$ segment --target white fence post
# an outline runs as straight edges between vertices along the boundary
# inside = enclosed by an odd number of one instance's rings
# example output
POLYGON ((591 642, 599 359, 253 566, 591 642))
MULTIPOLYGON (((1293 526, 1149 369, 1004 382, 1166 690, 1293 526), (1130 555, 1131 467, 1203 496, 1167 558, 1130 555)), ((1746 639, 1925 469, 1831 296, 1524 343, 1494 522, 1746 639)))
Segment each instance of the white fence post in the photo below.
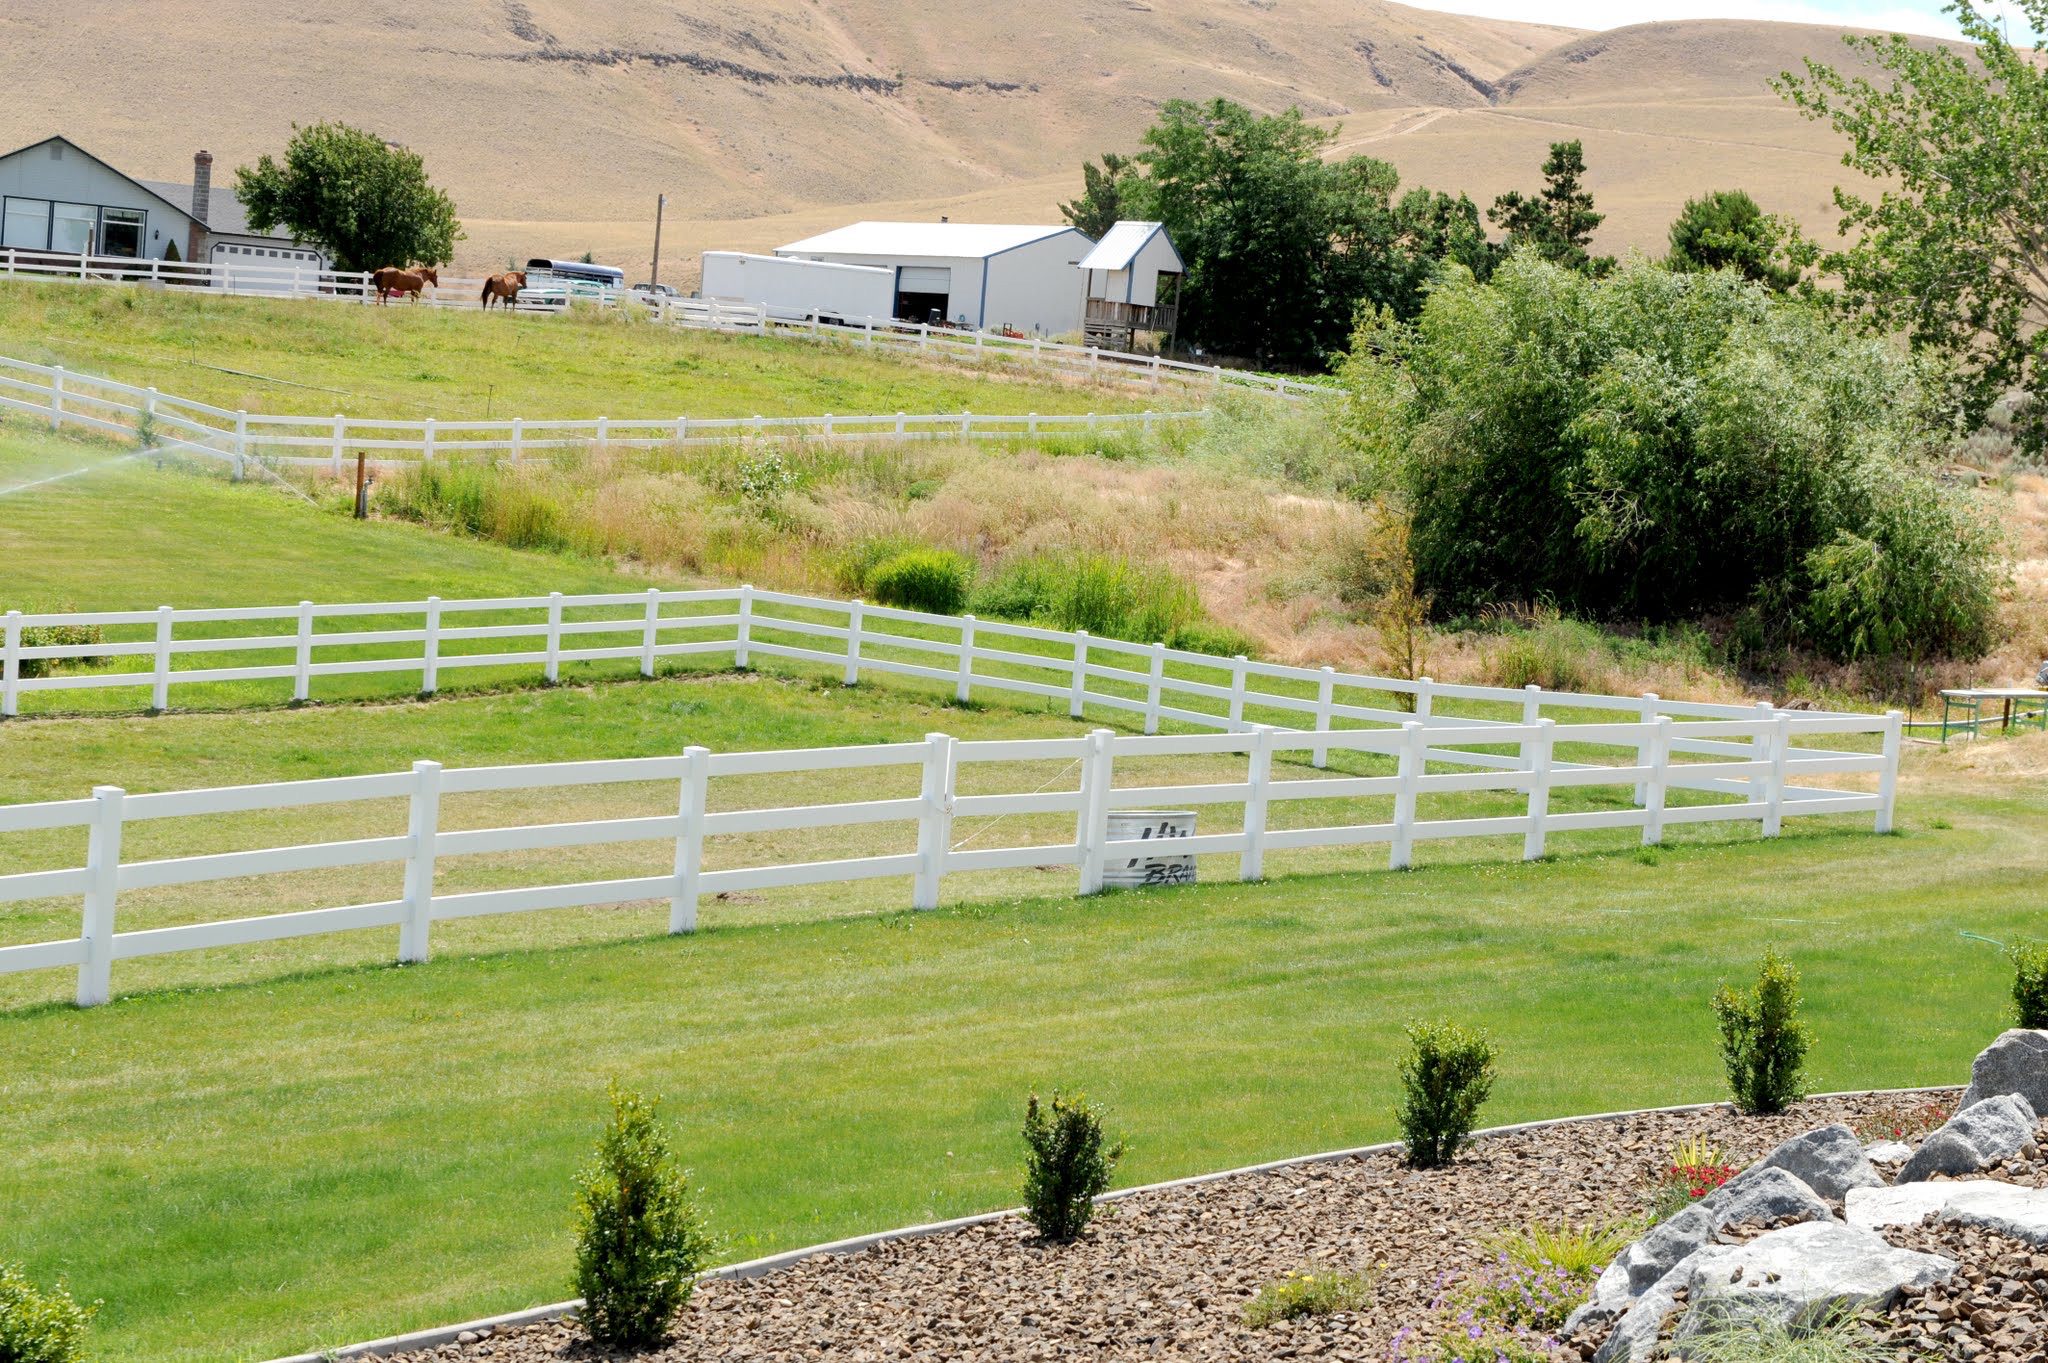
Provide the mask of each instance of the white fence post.
MULTIPOLYGON (((1660 697, 1655 692, 1643 692, 1640 698, 1639 719, 1643 726, 1653 726, 1658 718, 1660 697)), ((1634 786, 1633 801, 1637 807, 1647 808, 1648 784, 1646 780, 1640 780, 1634 786)), ((1650 766, 1650 748, 1646 733, 1646 742, 1637 746, 1636 766, 1650 766)))
POLYGON ((1426 724, 1432 716, 1434 700, 1433 679, 1428 676, 1418 678, 1414 701, 1414 713, 1419 721, 1426 724))
POLYGON ((1644 804, 1645 814, 1642 836, 1643 846, 1654 846, 1662 843, 1665 811, 1672 755, 1672 717, 1659 714, 1654 720, 1649 747, 1650 776, 1644 804))
POLYGON ((1540 719, 1535 724, 1537 732, 1533 738, 1524 740, 1523 746, 1531 776, 1527 808, 1528 827, 1526 832, 1523 857, 1525 861, 1534 861, 1544 857, 1546 838, 1545 823, 1548 813, 1556 720, 1540 719))
POLYGON ((957 703, 964 704, 969 702, 971 695, 972 667, 976 624, 976 617, 971 613, 962 617, 955 699, 957 703))
MULTIPOLYGON (((1532 683, 1525 685, 1522 717, 1521 721, 1524 726, 1535 726, 1541 717, 1541 699, 1542 689, 1539 684, 1532 683)), ((1524 766, 1531 770, 1528 753, 1525 748, 1524 766)))
POLYGON ((1886 711, 1886 726, 1883 737, 1883 766, 1880 773, 1879 798, 1874 831, 1883 834, 1893 832, 1897 787, 1902 741, 1902 727, 1904 716, 1901 711, 1894 709, 1886 711))
POLYGON ((1106 844, 1111 791, 1113 786, 1113 731, 1098 728, 1088 735, 1088 750, 1083 760, 1077 833, 1081 861, 1078 893, 1090 896, 1102 890, 1106 872, 1106 844))
POLYGON ((1267 823, 1273 734, 1272 727, 1261 724, 1253 727, 1253 739, 1248 756, 1247 782, 1250 787, 1244 807, 1243 832, 1247 844, 1241 855, 1240 876, 1241 881, 1256 881, 1263 877, 1263 846, 1267 823))
POLYGON ((340 477, 344 472, 344 449, 346 426, 346 417, 341 414, 335 414, 332 421, 330 468, 333 476, 340 477))
POLYGON ((1776 715, 1770 738, 1770 760, 1769 789, 1763 821, 1763 836, 1777 838, 1781 832, 1787 769, 1790 749, 1790 716, 1781 712, 1776 715))
POLYGON ((411 845, 406 863, 404 890, 405 917, 402 922, 398 958, 401 963, 420 963, 429 959, 430 935, 442 767, 439 762, 424 760, 414 762, 414 787, 410 800, 408 833, 411 845))
POLYGON ((4 654, 0 654, 0 718, 17 716, 18 712, 18 699, 20 684, 20 654, 22 630, 22 611, 10 608, 5 617, 4 636, 0 636, 0 648, 4 648, 4 654))
POLYGON ((87 887, 84 899, 81 934, 85 956, 79 967, 76 998, 79 1008, 105 1004, 111 996, 111 968, 122 841, 124 789, 116 786, 99 786, 92 791, 95 805, 89 832, 87 859, 87 887))
MULTIPOLYGON (((1326 665, 1320 668, 1315 724, 1318 734, 1326 734, 1332 728, 1335 675, 1334 666, 1326 665)), ((1316 769, 1327 768, 1328 754, 1328 743, 1318 742, 1312 750, 1312 764, 1316 769)))
POLYGON ((64 384, 65 372, 62 366, 57 366, 52 370, 50 414, 50 428, 53 432, 59 429, 64 411, 64 384))
POLYGON ((234 481, 240 481, 244 476, 248 442, 248 415, 246 410, 237 410, 235 417, 232 477, 234 481))
POLYGON ((646 602, 640 668, 642 677, 651 678, 655 673, 655 653, 660 622, 661 594, 659 588, 649 588, 646 602))
POLYGON ((1397 772, 1398 786, 1395 798, 1389 869, 1404 870, 1412 867, 1414 834, 1418 802, 1419 782, 1426 768, 1426 741, 1424 724, 1417 719, 1403 723, 1404 740, 1399 755, 1397 772))
POLYGON ((152 682, 152 710, 160 713, 168 709, 173 633, 173 608, 167 605, 157 607, 152 682))
POLYGON ((739 588, 737 634, 736 632, 734 668, 743 670, 749 667, 751 625, 752 617, 753 587, 749 584, 739 588))
POLYGON ((424 462, 431 462, 435 456, 437 439, 436 420, 430 417, 423 422, 422 450, 422 457, 424 462))
POLYGON ((676 433, 675 440, 678 446, 685 445, 688 440, 689 420, 688 416, 678 416, 675 420, 676 433))
POLYGON ((919 828, 918 864, 913 893, 913 908, 921 911, 938 907, 945 858, 949 852, 953 802, 954 770, 953 738, 943 733, 927 734, 927 751, 923 766, 919 828))
POLYGON ((420 692, 424 695, 432 695, 438 690, 438 658, 440 642, 440 630, 441 598, 431 594, 427 599, 424 628, 424 641, 420 692))
POLYGON ((1162 684, 1164 669, 1164 644, 1156 641, 1151 647, 1150 666, 1144 724, 1144 733, 1157 734, 1160 716, 1162 684))
MULTIPOLYGON (((1768 729, 1760 729, 1751 739, 1751 761, 1764 764, 1770 760, 1770 733, 1768 729)), ((1761 774, 1750 777, 1751 801, 1760 803, 1768 802, 1770 796, 1768 775, 1761 774)), ((1755 702, 1758 718, 1766 723, 1773 721, 1777 713, 1776 709, 1769 700, 1755 702)))
POLYGON ((515 464, 519 462, 523 454, 524 432, 523 418, 514 418, 511 423, 510 446, 510 460, 515 464))
POLYGON ((556 591, 550 593, 548 607, 544 680, 551 685, 559 681, 563 593, 556 591))
POLYGON ((609 417, 600 416, 596 422, 596 442, 601 450, 605 449, 609 442, 609 417))
POLYGON ((1075 630, 1074 635, 1073 657, 1070 686, 1069 708, 1070 718, 1080 719, 1083 715, 1086 687, 1089 632, 1085 630, 1075 630))
POLYGON ((303 599, 298 606, 293 701, 301 704, 309 699, 313 632, 313 602, 303 599))
POLYGON ((864 617, 864 602, 858 599, 850 603, 849 609, 846 664, 843 676, 843 685, 850 686, 858 685, 864 617))
POLYGON ((698 911, 705 817, 708 811, 709 750, 701 745, 685 748, 685 770, 680 785, 678 816, 680 823, 676 844, 674 865, 676 884, 670 910, 669 933, 676 934, 695 932, 698 911))
POLYGON ((1242 724, 1247 679, 1246 668, 1248 658, 1244 655, 1235 655, 1231 667, 1231 693, 1228 718, 1234 730, 1242 724))

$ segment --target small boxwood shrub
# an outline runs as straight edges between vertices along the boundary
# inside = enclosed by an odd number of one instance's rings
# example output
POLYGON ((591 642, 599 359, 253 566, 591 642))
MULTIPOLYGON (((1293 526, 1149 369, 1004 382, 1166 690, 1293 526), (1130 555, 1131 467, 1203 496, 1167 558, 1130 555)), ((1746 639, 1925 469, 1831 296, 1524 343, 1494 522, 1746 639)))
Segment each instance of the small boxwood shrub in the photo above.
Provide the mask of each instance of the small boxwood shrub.
POLYGON ((0 1363, 76 1363, 83 1358, 83 1337, 98 1304, 81 1305, 60 1285, 46 1291, 38 1288, 20 1265, 0 1264, 0 1363))
POLYGON ((2020 942, 2009 948, 2008 955, 2015 969, 2013 996, 2017 1027, 2028 1029, 2048 1029, 2048 943, 2020 942))
POLYGON ((1804 1096, 1803 1062, 1812 1040, 1800 1018, 1799 973, 1770 949, 1760 964, 1757 985, 1746 991, 1724 984, 1712 1001, 1720 1032, 1720 1047, 1736 1108, 1747 1116, 1779 1114, 1804 1096))
POLYGON ((972 566, 960 555, 943 550, 918 549, 897 554, 875 566, 867 574, 866 588, 872 599, 884 605, 936 614, 958 614, 965 606, 972 577, 972 566))
POLYGON ((1420 1168, 1438 1168, 1450 1163, 1475 1129, 1479 1111, 1489 1097, 1494 1076, 1495 1049, 1485 1034, 1445 1021, 1411 1023, 1405 1030, 1412 1046, 1398 1067, 1403 1096, 1397 1115, 1410 1163, 1420 1168))
MULTIPOLYGON (((74 647, 104 643, 103 629, 96 625, 47 625, 23 627, 20 634, 21 648, 74 647)), ((91 657, 78 659, 21 658, 18 662, 18 675, 23 678, 35 678, 50 674, 54 665, 85 667, 104 667, 110 659, 91 657)), ((60 612, 69 612, 72 608, 68 605, 58 608, 60 612)))
POLYGON ((585 1302, 579 1316, 594 1341, 608 1347, 642 1349, 660 1344, 694 1288, 697 1269, 711 1246, 694 1209, 685 1173, 676 1166, 653 1102, 613 1084, 608 1091, 612 1113, 592 1161, 577 1175, 576 1285, 585 1302))
POLYGON ((1024 1190, 1025 1216, 1046 1240, 1055 1243, 1070 1243, 1084 1231, 1094 1212, 1093 1199, 1108 1188, 1113 1169, 1124 1153, 1123 1141, 1107 1142, 1100 1111, 1081 1094, 1064 1095, 1056 1091, 1044 1106, 1035 1093, 1029 1097, 1022 1133, 1026 1148, 1024 1190))
POLYGON ((1244 1322, 1251 1328, 1264 1328, 1278 1321, 1362 1310, 1372 1297, 1373 1279, 1358 1273, 1301 1269, 1264 1284, 1244 1309, 1244 1322))

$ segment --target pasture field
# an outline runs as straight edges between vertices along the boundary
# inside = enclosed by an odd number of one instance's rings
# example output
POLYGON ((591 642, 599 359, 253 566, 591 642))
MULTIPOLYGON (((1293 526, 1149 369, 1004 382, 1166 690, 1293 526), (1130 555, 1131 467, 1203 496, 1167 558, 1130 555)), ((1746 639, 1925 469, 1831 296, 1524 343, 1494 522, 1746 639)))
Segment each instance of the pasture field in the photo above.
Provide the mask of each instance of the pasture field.
POLYGON ((992 365, 982 370, 845 346, 685 330, 590 310, 556 318, 394 305, 382 307, 13 281, 0 283, 0 356, 77 370, 221 406, 271 414, 452 420, 719 417, 961 412, 1069 414, 1170 408, 1195 401, 1170 384, 1156 395, 1128 385, 1095 386, 1030 370, 992 365))

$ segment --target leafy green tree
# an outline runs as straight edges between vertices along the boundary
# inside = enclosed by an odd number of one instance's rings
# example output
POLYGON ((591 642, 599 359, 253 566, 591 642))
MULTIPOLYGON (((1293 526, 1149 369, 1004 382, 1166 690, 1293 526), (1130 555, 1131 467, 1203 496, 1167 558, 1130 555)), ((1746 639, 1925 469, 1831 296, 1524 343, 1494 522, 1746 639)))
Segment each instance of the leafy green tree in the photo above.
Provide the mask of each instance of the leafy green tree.
POLYGON ((1715 191, 1688 201, 1670 229, 1667 267, 1686 273, 1728 269, 1781 293, 1789 290, 1800 281, 1801 271, 1787 256, 1793 233, 1781 219, 1765 214, 1749 194, 1740 190, 1715 191))
MULTIPOLYGON (((1884 187, 1875 199, 1839 186, 1834 195, 1850 247, 1826 255, 1822 266, 1841 280, 1839 302, 1881 332, 1901 334, 1954 367, 1948 394, 1963 422, 1978 425, 1993 404, 2014 388, 2037 393, 2048 358, 2048 181, 2043 159, 2048 143, 2048 47, 2016 48, 1988 6, 1957 0, 1947 7, 1973 49, 1931 45, 1899 35, 1845 37, 1852 52, 1885 73, 1880 79, 1846 77, 1832 67, 1809 59, 1804 76, 1786 72, 1775 84, 1806 116, 1828 122, 1849 141, 1842 163, 1884 187)), ((2035 401, 2023 415, 2022 439, 2036 452, 2048 448, 2048 408, 2035 401)), ((2048 0, 2013 0, 2033 31, 2048 31, 2048 0)))
POLYGON ((608 1091, 612 1112, 592 1161, 577 1174, 576 1284, 584 1300, 579 1317, 595 1341, 610 1348, 648 1349, 664 1341, 674 1318, 694 1290, 696 1273, 711 1246, 692 1203, 686 1175, 676 1166, 654 1103, 613 1083, 608 1091))
POLYGON ((254 230, 266 233, 282 228, 297 239, 320 246, 342 270, 365 271, 393 265, 438 265, 451 261, 455 242, 464 238, 451 198, 428 182, 421 156, 347 124, 323 122, 295 129, 281 163, 266 153, 255 166, 238 168, 236 190, 254 230))
POLYGON ((1595 211, 1593 195, 1582 186, 1586 169, 1582 141, 1552 143, 1542 170, 1546 186, 1532 198, 1514 190, 1498 197, 1488 218, 1507 233, 1505 250, 1531 249, 1551 263, 1587 273, 1604 276, 1616 264, 1612 257, 1593 257, 1588 250, 1593 234, 1606 216, 1595 211))
POLYGON ((1084 234, 1099 240, 1119 221, 1127 219, 1144 219, 1150 206, 1146 193, 1146 184, 1140 168, 1132 158, 1118 153, 1103 153, 1099 164, 1083 164, 1084 189, 1080 198, 1061 205, 1061 213, 1069 223, 1084 234))

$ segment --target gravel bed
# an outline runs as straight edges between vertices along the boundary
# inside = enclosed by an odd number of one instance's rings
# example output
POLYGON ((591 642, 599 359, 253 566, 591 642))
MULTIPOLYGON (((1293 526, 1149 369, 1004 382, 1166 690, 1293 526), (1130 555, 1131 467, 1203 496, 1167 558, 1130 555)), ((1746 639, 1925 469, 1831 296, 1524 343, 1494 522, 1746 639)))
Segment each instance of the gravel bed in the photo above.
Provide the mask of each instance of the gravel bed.
MULTIPOLYGON (((1412 1172, 1391 1153, 1291 1168, 1136 1196, 1110 1204, 1078 1245, 1049 1249, 1015 1218, 844 1256, 814 1258, 760 1279, 707 1282, 697 1291, 666 1348, 634 1357, 653 1363, 720 1360, 833 1360, 838 1363, 970 1360, 1003 1363, 1056 1359, 1213 1360, 1308 1358, 1384 1363, 1397 1330, 1427 1317, 1445 1276, 1484 1266, 1483 1237, 1533 1221, 1598 1222, 1640 1212, 1646 1182, 1662 1170, 1674 1145, 1697 1134, 1720 1144, 1737 1165, 1759 1158, 1782 1140, 1836 1120, 1852 1122, 1896 1106, 1895 1098, 1854 1097, 1811 1101, 1778 1118, 1744 1118, 1729 1108, 1581 1122, 1485 1139, 1444 1172, 1412 1172), (1249 1330, 1241 1312, 1261 1284, 1304 1266, 1378 1274, 1376 1289, 1364 1310, 1249 1330)), ((570 1322, 544 1322, 399 1357, 406 1363, 488 1359, 516 1363, 607 1358, 570 1322)), ((1911 1309, 1942 1313, 1931 1297, 1901 1307, 1900 1329, 1918 1329, 1911 1309)), ((2010 1303, 2001 1278, 1963 1294, 1967 1302, 1987 1291, 2010 1303)), ((2040 1298, 2027 1307, 2039 1333, 2040 1298)))

